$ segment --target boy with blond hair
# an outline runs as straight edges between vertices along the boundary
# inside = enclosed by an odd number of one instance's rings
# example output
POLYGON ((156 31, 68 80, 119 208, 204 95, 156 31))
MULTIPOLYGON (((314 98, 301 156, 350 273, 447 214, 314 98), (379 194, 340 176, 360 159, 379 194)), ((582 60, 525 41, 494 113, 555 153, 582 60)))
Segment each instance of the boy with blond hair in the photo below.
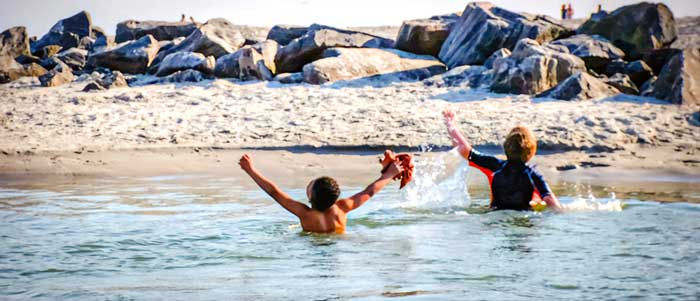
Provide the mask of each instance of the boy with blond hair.
POLYGON ((475 150, 454 124, 455 115, 450 109, 443 112, 449 136, 461 155, 469 161, 469 165, 478 169, 487 176, 491 192, 491 198, 490 207, 496 209, 531 210, 539 205, 540 201, 544 201, 549 208, 558 209, 562 206, 551 191, 544 178, 539 172, 526 164, 534 157, 537 147, 537 143, 533 134, 527 127, 519 126, 513 128, 506 138, 503 146, 508 160, 502 160, 495 157, 483 154, 475 150))

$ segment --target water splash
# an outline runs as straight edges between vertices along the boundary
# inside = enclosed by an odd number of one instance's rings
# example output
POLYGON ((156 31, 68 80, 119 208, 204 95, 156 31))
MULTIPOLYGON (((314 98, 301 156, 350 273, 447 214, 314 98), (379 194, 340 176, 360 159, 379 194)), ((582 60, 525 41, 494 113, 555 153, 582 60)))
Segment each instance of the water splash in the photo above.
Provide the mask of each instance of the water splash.
POLYGON ((597 199, 589 189, 587 196, 583 198, 581 195, 574 197, 572 201, 567 203, 562 202, 562 210, 566 212, 595 211, 621 212, 624 207, 624 203, 616 198, 615 192, 611 192, 609 198, 597 199))
POLYGON ((470 201, 467 185, 469 170, 468 166, 465 160, 460 159, 457 168, 453 171, 448 170, 445 160, 448 156, 459 157, 458 152, 454 149, 449 152, 430 156, 416 157, 414 162, 415 166, 415 172, 413 180, 402 193, 398 207, 405 208, 437 209, 440 208, 463 208, 469 205, 470 201))

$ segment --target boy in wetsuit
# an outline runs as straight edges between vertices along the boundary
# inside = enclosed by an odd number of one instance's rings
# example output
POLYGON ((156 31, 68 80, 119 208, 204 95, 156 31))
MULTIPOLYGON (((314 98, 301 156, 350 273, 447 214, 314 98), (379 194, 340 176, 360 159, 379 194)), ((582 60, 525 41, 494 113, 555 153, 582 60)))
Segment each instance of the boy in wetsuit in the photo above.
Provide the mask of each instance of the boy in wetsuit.
POLYGON ((490 207, 496 209, 530 210, 533 203, 538 198, 545 202, 549 208, 557 209, 561 207, 556 197, 551 191, 541 174, 526 164, 536 153, 536 139, 530 130, 523 126, 514 127, 505 139, 504 146, 507 160, 501 160, 495 157, 483 154, 473 149, 461 132, 455 127, 454 122, 455 114, 451 111, 446 109, 443 113, 448 131, 454 146, 458 147, 459 153, 469 161, 469 165, 478 169, 485 173, 489 182, 491 193, 491 200, 490 207))
POLYGON ((391 162, 378 179, 371 184, 364 190, 348 198, 338 200, 340 190, 336 181, 329 177, 321 177, 311 181, 306 188, 307 196, 311 204, 311 208, 304 204, 294 200, 271 181, 262 175, 254 166, 253 161, 250 155, 244 153, 239 162, 240 167, 269 195, 284 208, 299 218, 303 231, 321 233, 344 233, 347 220, 347 213, 361 206, 405 169, 399 161, 391 162))

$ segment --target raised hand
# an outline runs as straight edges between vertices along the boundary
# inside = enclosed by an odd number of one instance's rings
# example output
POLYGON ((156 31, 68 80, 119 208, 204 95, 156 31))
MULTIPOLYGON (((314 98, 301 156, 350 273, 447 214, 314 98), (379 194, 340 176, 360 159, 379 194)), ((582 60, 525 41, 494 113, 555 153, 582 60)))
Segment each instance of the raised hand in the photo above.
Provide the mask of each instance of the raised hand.
POLYGON ((383 174, 383 176, 390 177, 388 178, 393 178, 395 177, 402 172, 403 172, 404 168, 401 163, 401 162, 396 161, 392 163, 391 163, 383 174))
POLYGON ((244 154, 239 161, 239 164, 242 169, 246 171, 248 171, 252 169, 253 165, 253 160, 251 156, 247 154, 244 154))
POLYGON ((445 109, 443 112, 444 119, 445 123, 448 127, 450 127, 454 125, 455 115, 453 111, 449 109, 445 109))

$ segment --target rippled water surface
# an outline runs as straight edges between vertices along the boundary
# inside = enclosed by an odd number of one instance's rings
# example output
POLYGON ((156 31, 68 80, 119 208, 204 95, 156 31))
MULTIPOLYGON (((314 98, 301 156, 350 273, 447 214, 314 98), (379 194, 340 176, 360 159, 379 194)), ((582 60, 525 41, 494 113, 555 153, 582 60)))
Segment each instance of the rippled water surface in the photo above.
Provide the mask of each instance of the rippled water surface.
MULTIPOLYGON (((463 168, 441 180, 439 162, 419 162, 425 171, 402 193, 391 185, 362 208, 350 214, 347 235, 314 235, 302 233, 297 220, 258 190, 242 186, 244 179, 224 178, 202 175, 185 175, 148 178, 123 178, 30 185, 0 185, 0 299, 97 299, 252 300, 383 299, 397 297, 416 299, 607 299, 645 298, 697 300, 700 296, 700 205, 700 192, 691 185, 678 191, 659 192, 676 203, 656 203, 654 193, 616 192, 614 188, 561 183, 554 188, 568 208, 564 213, 487 212, 488 193, 483 185, 466 188, 467 170, 463 168)), ((289 189, 294 198, 304 199, 303 189, 289 189)), ((349 192, 360 187, 342 187, 349 192)))

